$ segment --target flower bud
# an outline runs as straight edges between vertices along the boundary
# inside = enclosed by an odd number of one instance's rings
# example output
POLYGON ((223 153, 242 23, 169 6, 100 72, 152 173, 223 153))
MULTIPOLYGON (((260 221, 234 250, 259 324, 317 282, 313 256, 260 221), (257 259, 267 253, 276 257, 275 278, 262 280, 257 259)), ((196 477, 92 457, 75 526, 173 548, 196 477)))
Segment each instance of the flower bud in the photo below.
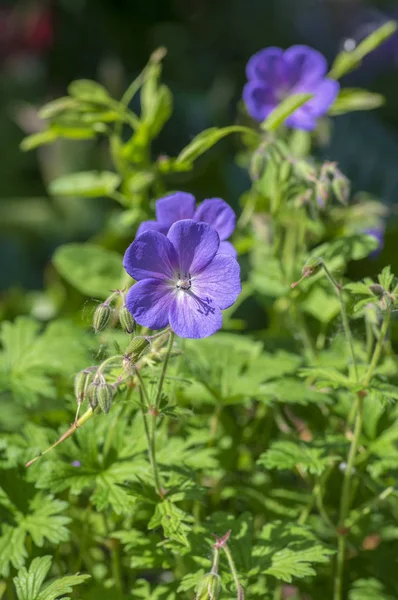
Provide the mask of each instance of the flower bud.
POLYGON ((114 394, 114 389, 112 385, 107 383, 100 383, 97 388, 97 392, 96 396, 100 407, 105 414, 109 414, 108 413, 111 407, 114 394))
POLYGON ((112 314, 112 309, 110 305, 105 302, 99 305, 96 309, 94 313, 93 320, 93 326, 95 333, 97 333, 105 329, 109 322, 112 314))
POLYGON ((260 146, 253 154, 250 162, 249 173, 252 180, 255 181, 259 179, 263 174, 265 170, 269 156, 268 149, 268 142, 260 146))
POLYGON ((301 178, 308 181, 315 182, 317 174, 315 168, 306 161, 304 160, 298 160, 293 162, 293 168, 296 175, 301 178))
POLYGON ((137 336, 131 341, 126 350, 125 355, 129 359, 130 363, 135 364, 142 356, 147 349, 150 344, 149 340, 142 336, 137 336))
POLYGON ((217 600, 221 597, 222 583, 221 578, 218 574, 214 573, 206 573, 199 582, 197 592, 196 600, 217 600))
POLYGON ((92 376, 92 373, 90 369, 85 369, 76 374, 74 384, 75 395, 78 403, 80 404, 84 399, 88 385, 92 376))
POLYGON ((98 382, 93 382, 88 386, 87 391, 87 395, 89 403, 93 411, 98 405, 98 401, 97 392, 99 384, 98 382))
POLYGON ((369 290, 376 296, 380 297, 384 295, 385 292, 384 287, 378 284, 373 284, 369 286, 369 290))
POLYGON ((130 312, 127 308, 126 306, 122 306, 122 307, 119 312, 119 321, 123 329, 129 334, 130 334, 134 333, 135 327, 135 322, 130 312))
POLYGON ((349 199, 350 191, 350 182, 342 173, 338 172, 332 181, 332 187, 335 197, 339 201, 343 204, 347 204, 349 199))

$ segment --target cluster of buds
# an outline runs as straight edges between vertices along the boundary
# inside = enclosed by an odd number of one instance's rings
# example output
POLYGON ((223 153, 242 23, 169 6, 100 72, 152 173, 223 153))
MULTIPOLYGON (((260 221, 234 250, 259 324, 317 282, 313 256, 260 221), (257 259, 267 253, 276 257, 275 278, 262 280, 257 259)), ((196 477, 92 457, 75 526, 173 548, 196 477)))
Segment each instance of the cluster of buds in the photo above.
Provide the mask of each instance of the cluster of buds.
POLYGON ((348 202, 350 194, 350 183, 349 181, 338 168, 336 163, 332 162, 325 162, 321 169, 320 181, 322 184, 324 189, 327 190, 331 189, 335 197, 341 204, 346 205, 348 202))
POLYGON ((102 303, 97 306, 93 316, 93 327, 96 334, 104 330, 110 323, 113 316, 117 316, 119 323, 126 333, 133 334, 135 330, 135 322, 126 305, 126 295, 124 291, 120 290, 116 290, 102 303), (119 308, 115 308, 111 305, 120 297, 122 301, 122 306, 119 308))
POLYGON ((350 193, 350 182, 337 167, 336 163, 330 162, 325 162, 322 166, 319 173, 314 165, 305 160, 292 160, 293 170, 297 178, 307 184, 311 187, 298 197, 297 202, 300 204, 310 204, 310 200, 315 198, 318 208, 324 209, 332 193, 337 200, 343 204, 347 204, 350 193))
POLYGON ((116 391, 116 386, 106 382, 100 370, 96 367, 89 367, 76 374, 75 378, 75 394, 78 405, 78 410, 79 412, 80 405, 87 399, 92 409, 95 410, 99 406, 104 413, 107 414, 111 407, 113 398, 116 391))

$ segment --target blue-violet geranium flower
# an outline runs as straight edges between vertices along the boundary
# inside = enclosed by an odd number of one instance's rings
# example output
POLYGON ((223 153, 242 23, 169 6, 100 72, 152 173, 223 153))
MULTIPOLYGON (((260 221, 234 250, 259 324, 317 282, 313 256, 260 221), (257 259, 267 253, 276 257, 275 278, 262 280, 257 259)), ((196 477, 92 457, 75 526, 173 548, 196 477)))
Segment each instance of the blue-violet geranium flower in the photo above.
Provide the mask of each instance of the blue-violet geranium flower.
POLYGON ((156 330, 170 325, 174 332, 182 338, 203 338, 214 334, 222 325, 222 311, 232 305, 236 300, 241 290, 239 265, 235 258, 218 252, 220 243, 219 235, 215 229, 206 223, 189 220, 181 220, 172 225, 166 236, 158 231, 145 231, 130 245, 125 254, 123 264, 128 274, 137 281, 129 290, 126 297, 126 306, 138 324, 156 330))
POLYGON ((146 231, 151 230, 158 231, 166 235, 172 224, 182 219, 190 219, 197 221, 205 222, 213 226, 216 230, 221 240, 219 252, 224 254, 228 254, 236 257, 236 251, 232 244, 226 241, 231 235, 235 229, 236 217, 232 208, 223 200, 219 198, 205 199, 196 210, 196 202, 195 198, 192 194, 184 192, 177 192, 156 201, 156 221, 145 221, 141 223, 137 231, 137 237, 146 231))
POLYGON ((284 123, 293 128, 311 131, 315 128, 317 120, 325 114, 335 99, 339 91, 339 83, 326 77, 327 69, 327 62, 323 55, 317 51, 305 45, 295 45, 284 51, 280 48, 272 47, 261 50, 252 56, 247 63, 246 70, 248 81, 244 88, 243 99, 251 117, 258 121, 262 122, 282 100, 290 96, 300 93, 312 93, 313 97, 289 116, 284 123))

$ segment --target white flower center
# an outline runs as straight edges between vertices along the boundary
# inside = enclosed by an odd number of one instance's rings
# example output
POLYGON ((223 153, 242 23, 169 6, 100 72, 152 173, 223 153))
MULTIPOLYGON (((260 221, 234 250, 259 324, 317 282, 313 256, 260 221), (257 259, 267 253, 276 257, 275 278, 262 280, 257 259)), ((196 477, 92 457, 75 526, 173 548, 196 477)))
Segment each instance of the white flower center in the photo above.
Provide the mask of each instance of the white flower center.
POLYGON ((176 282, 176 288, 183 290, 189 290, 191 287, 191 279, 190 274, 185 274, 183 277, 179 272, 178 277, 178 278, 176 282))

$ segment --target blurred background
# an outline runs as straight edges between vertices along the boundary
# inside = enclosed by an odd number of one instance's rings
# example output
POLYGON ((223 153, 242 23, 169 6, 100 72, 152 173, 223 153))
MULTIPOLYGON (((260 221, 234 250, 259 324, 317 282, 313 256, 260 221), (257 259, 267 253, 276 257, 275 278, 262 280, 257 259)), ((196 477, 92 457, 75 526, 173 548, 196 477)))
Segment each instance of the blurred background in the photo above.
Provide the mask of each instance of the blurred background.
MULTIPOLYGON (((398 1, 330 0, 0 0, 0 247, 3 267, 0 272, 0 316, 13 317, 43 288, 48 263, 55 248, 64 242, 89 239, 117 207, 111 200, 50 199, 46 191, 46 184, 61 173, 109 166, 105 147, 98 141, 62 141, 25 154, 18 147, 24 136, 41 129, 36 109, 45 102, 66 93, 67 83, 76 78, 98 79, 117 99, 145 65, 151 52, 163 45, 169 50, 164 63, 163 78, 174 94, 174 115, 153 147, 154 154, 175 155, 203 128, 234 123, 245 77, 245 65, 251 54, 264 47, 274 45, 285 47, 297 43, 307 44, 325 53, 330 63, 341 48, 348 49, 391 18, 398 18, 398 1)), ((345 78, 343 85, 359 85, 385 95, 386 102, 382 109, 339 117, 333 120, 330 142, 322 152, 322 157, 338 161, 343 172, 352 180, 354 191, 365 190, 393 208, 398 187, 398 34, 394 36, 366 59, 360 69, 345 78)), ((180 186, 196 194, 198 200, 211 196, 222 196, 237 209, 239 196, 249 187, 247 175, 234 161, 235 146, 227 142, 219 145, 200 169, 186 175, 180 186)), ((394 226, 387 230, 384 250, 370 270, 372 275, 383 264, 396 262, 394 226)))

